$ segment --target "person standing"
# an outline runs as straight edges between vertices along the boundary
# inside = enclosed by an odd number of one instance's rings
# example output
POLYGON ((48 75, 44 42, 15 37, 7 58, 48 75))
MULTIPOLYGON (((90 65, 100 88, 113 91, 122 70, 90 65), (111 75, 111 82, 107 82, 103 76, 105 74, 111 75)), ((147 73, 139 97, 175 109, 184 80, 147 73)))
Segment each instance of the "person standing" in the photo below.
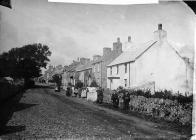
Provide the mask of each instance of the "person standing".
POLYGON ((124 106, 124 110, 128 110, 129 108, 130 96, 127 90, 123 95, 124 106))
POLYGON ((76 98, 78 94, 78 89, 75 87, 74 90, 74 94, 76 98))
POLYGON ((74 95, 74 86, 72 86, 71 91, 72 98, 74 95))
POLYGON ((119 98, 116 90, 114 90, 114 92, 112 94, 111 99, 114 107, 117 108, 118 108, 119 102, 119 98))

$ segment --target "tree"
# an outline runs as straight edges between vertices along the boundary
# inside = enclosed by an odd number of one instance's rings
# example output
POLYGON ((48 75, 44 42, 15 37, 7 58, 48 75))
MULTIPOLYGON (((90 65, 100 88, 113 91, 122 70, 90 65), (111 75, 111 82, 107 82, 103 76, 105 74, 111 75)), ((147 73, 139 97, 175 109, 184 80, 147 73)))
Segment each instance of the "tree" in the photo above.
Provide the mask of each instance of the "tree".
POLYGON ((54 74, 52 77, 51 82, 58 84, 61 83, 62 77, 60 74, 54 74))
POLYGON ((40 44, 34 44, 26 45, 20 48, 14 48, 0 55, 0 76, 10 76, 14 78, 24 78, 24 79, 26 83, 29 79, 41 76, 41 68, 46 68, 48 61, 49 63, 49 58, 48 58, 51 54, 50 50, 49 52, 49 47, 45 45, 43 45, 39 43, 40 44))
POLYGON ((62 82, 62 76, 60 74, 56 74, 52 76, 52 81, 56 83, 58 90, 59 91, 60 91, 60 87, 62 82))
POLYGON ((93 80, 90 85, 90 87, 98 87, 98 85, 95 80, 93 80))
POLYGON ((83 84, 79 79, 75 86, 77 88, 82 88, 83 86, 83 84))

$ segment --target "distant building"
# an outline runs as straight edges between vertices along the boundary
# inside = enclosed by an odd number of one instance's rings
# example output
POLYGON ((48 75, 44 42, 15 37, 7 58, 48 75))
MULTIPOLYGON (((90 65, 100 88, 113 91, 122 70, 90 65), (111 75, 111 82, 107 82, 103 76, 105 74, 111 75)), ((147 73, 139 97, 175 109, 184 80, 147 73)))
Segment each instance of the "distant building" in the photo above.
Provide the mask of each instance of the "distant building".
POLYGON ((158 24, 158 30, 154 32, 154 40, 148 42, 140 45, 136 45, 126 52, 124 52, 107 66, 107 87, 111 89, 115 89, 121 86, 128 88, 140 88, 145 89, 147 88, 152 90, 150 91, 166 90, 164 89, 171 90, 174 92, 187 93, 192 93, 193 77, 193 67, 190 62, 188 58, 184 58, 168 43, 167 38, 167 32, 162 29, 162 24, 158 24))
POLYGON ((46 71, 45 71, 43 76, 45 81, 46 81, 47 84, 51 78, 52 80, 52 76, 54 71, 54 68, 51 64, 46 71))
POLYGON ((45 72, 43 76, 45 81, 46 81, 47 84, 50 80, 51 80, 53 75, 56 74, 62 74, 63 70, 63 69, 62 65, 59 65, 55 67, 55 66, 50 65, 46 71, 45 72))
POLYGON ((78 79, 78 74, 76 70, 77 70, 77 68, 85 65, 89 63, 90 61, 90 59, 88 58, 84 58, 84 57, 82 58, 78 58, 78 60, 77 61, 73 61, 69 66, 64 67, 64 70, 62 74, 62 83, 64 88, 70 83, 71 85, 75 85, 78 79))
POLYGON ((92 66, 92 72, 94 76, 96 83, 101 87, 105 89, 106 87, 107 89, 107 65, 111 63, 112 61, 122 53, 122 43, 120 42, 120 38, 118 37, 116 42, 113 43, 113 50, 110 48, 103 48, 103 56, 95 57, 97 58, 93 61, 92 66))
POLYGON ((92 61, 88 62, 86 64, 82 64, 77 67, 76 70, 76 78, 75 76, 76 80, 76 83, 79 81, 83 83, 85 87, 90 86, 91 83, 93 79, 92 70, 92 61))
POLYGON ((64 69, 62 75, 62 82, 64 89, 70 82, 71 85, 75 85, 75 77, 76 67, 80 65, 80 62, 78 61, 74 61, 73 59, 73 62, 68 66, 64 67, 64 69))

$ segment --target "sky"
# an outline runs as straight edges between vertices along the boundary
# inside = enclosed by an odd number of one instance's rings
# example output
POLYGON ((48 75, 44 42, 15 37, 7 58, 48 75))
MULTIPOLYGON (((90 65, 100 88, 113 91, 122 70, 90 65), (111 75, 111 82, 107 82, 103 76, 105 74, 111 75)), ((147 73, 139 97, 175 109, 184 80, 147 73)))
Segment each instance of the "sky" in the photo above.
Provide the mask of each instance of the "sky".
POLYGON ((194 34, 195 16, 192 10, 187 5, 182 2, 162 2, 158 4, 136 5, 102 5, 82 4, 60 3, 51 3, 46 0, 12 0, 12 9, 0 6, 0 53, 7 51, 12 48, 34 43, 41 43, 49 46, 52 53, 50 60, 50 64, 55 65, 68 65, 75 59, 79 57, 85 57, 92 58, 93 55, 97 54, 102 55, 102 51, 104 47, 112 47, 112 43, 116 41, 117 37, 120 37, 122 44, 127 41, 128 36, 132 36, 132 43, 144 43, 153 39, 153 32, 156 30, 159 23, 163 23, 163 29, 167 31, 168 37, 168 41, 183 55, 185 55, 192 58, 194 49, 194 34))

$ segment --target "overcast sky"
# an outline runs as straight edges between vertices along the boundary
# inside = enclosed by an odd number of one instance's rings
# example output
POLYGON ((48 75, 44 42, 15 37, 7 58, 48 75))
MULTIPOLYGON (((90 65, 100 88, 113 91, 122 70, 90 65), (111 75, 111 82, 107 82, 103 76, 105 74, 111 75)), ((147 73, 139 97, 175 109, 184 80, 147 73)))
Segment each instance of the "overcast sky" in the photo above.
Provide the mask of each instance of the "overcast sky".
POLYGON ((13 9, 10 9, 0 6, 0 53, 14 47, 20 47, 27 44, 36 43, 42 43, 48 45, 52 52, 51 61, 50 63, 54 65, 62 64, 63 65, 70 64, 70 62, 78 57, 87 57, 92 58, 93 54, 98 54, 102 55, 102 51, 103 47, 112 47, 112 43, 117 40, 115 38, 120 37, 122 42, 127 41, 128 34, 132 37, 132 41, 136 43, 142 43, 153 39, 153 33, 157 28, 158 23, 163 23, 163 29, 167 31, 168 35, 168 40, 173 43, 175 48, 187 55, 191 54, 193 52, 194 38, 194 30, 195 16, 191 9, 185 4, 181 2, 162 2, 161 4, 135 5, 120 6, 77 4, 54 3, 50 3, 45 0, 12 0, 12 5, 13 9))

